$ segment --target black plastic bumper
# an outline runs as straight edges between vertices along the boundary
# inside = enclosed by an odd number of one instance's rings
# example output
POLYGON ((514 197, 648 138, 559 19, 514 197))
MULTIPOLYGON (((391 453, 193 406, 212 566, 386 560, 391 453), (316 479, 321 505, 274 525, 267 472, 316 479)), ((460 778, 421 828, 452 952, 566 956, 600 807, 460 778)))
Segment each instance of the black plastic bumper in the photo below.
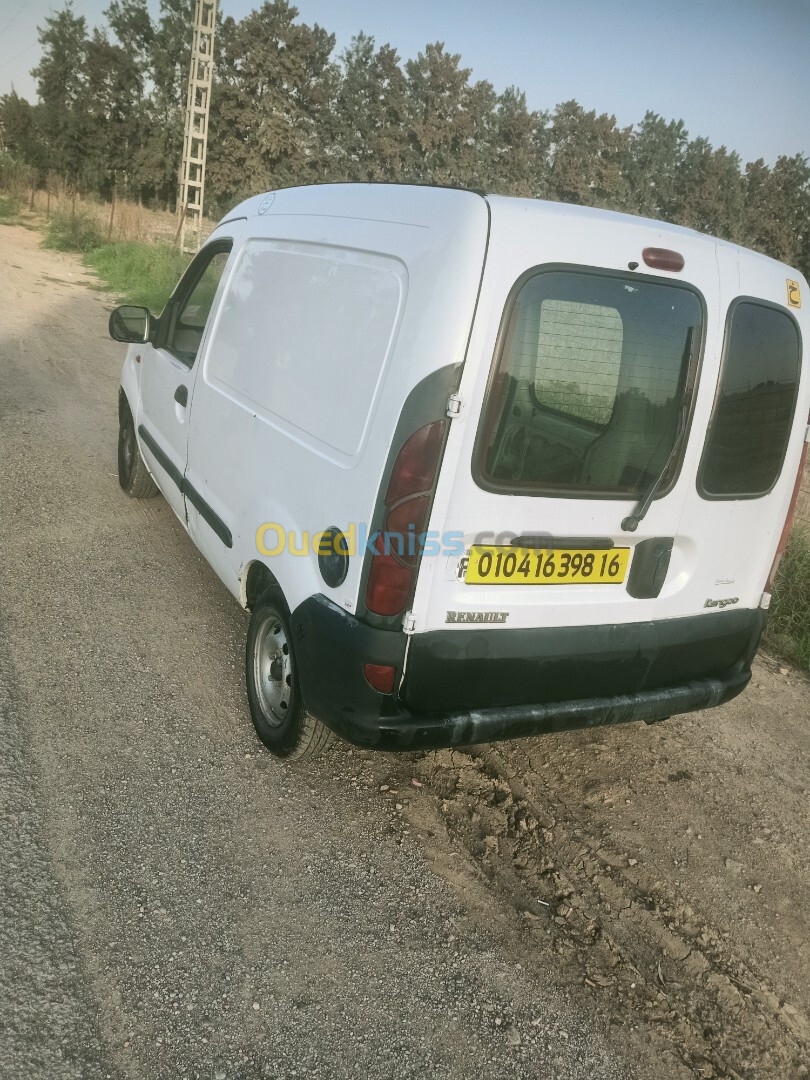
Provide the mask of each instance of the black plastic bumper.
POLYGON ((405 659, 407 637, 403 633, 372 628, 320 596, 313 596, 297 608, 292 619, 301 689, 307 707, 341 736, 356 745, 384 750, 420 750, 477 743, 633 721, 655 722, 670 716, 724 704, 742 691, 750 680, 750 665, 764 626, 764 611, 712 612, 693 618, 621 626, 516 630, 452 630, 414 635, 400 694, 382 695, 365 682, 364 663, 391 664, 400 677, 405 659), (482 706, 471 705, 471 693, 482 706))

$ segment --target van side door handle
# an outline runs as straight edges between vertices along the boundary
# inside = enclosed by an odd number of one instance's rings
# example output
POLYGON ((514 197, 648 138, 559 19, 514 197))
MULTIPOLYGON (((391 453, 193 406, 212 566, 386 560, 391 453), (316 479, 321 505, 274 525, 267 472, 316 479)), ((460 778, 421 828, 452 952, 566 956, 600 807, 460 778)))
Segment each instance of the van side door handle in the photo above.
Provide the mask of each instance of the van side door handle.
POLYGON ((174 396, 174 400, 183 407, 187 407, 188 397, 188 389, 184 384, 177 387, 174 396))

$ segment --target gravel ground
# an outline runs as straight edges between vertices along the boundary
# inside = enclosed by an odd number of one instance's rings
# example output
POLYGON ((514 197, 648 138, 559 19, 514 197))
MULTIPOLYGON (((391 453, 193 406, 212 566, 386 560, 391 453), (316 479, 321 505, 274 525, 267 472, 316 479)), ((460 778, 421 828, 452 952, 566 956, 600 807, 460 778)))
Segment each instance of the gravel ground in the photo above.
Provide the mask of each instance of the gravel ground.
POLYGON ((430 837, 410 826, 375 778, 381 760, 340 745, 317 764, 295 770, 269 757, 254 740, 244 701, 242 663, 246 619, 195 551, 162 499, 136 504, 122 496, 115 478, 116 400, 122 350, 106 339, 107 298, 92 290, 76 259, 41 250, 34 231, 0 226, 0 267, 4 300, 0 326, 0 801, 3 871, 0 877, 0 1077, 254 1078, 259 1077, 576 1077, 648 1075, 627 1062, 607 1022, 589 1010, 587 993, 559 978, 553 953, 522 956, 525 943, 498 900, 471 899, 430 868, 430 837))
POLYGON ((113 1075, 103 1044, 79 956, 79 939, 48 848, 43 820, 41 782, 8 688, 10 681, 8 660, 0 653, 0 866, 0 1031, 2 1039, 0 1074, 10 1077, 48 1077, 54 1080, 88 1080, 113 1075), (43 1025, 47 1023, 47 1036, 43 1038, 43 1025))

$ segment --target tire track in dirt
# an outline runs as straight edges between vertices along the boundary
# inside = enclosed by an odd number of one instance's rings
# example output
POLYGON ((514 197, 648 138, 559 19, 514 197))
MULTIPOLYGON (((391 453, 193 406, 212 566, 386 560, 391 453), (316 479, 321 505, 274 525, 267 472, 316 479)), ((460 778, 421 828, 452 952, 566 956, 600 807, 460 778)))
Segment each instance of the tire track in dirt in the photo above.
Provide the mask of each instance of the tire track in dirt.
POLYGON ((643 869, 589 821, 585 802, 572 805, 548 778, 539 775, 521 742, 489 747, 431 753, 411 762, 401 785, 417 783, 435 804, 429 811, 424 800, 409 800, 403 812, 418 831, 431 833, 431 821, 441 820, 451 843, 463 847, 490 888, 522 917, 525 943, 547 953, 549 945, 560 961, 561 977, 590 987, 598 1011, 609 1013, 613 1022, 637 1028, 654 1052, 678 1057, 686 1074, 704 1078, 804 1078, 810 1058, 810 1025, 804 1012, 782 1000, 767 978, 736 950, 728 931, 699 916, 665 870, 649 864, 643 869))

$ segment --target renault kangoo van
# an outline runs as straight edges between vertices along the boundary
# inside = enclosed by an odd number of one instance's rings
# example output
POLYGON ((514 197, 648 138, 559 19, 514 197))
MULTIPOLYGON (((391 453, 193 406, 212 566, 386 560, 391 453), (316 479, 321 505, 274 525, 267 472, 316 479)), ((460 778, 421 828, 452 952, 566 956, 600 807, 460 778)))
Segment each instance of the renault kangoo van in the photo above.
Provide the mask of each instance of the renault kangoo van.
POLYGON ((457 745, 626 721, 652 721, 725 703, 745 688, 766 617, 773 575, 785 541, 807 439, 810 385, 802 354, 809 289, 800 273, 763 255, 669 224, 585 208, 450 189, 397 185, 327 185, 277 191, 251 198, 225 217, 193 260, 158 319, 144 309, 120 307, 111 316, 112 337, 130 343, 120 380, 120 486, 134 498, 162 493, 205 558, 250 616, 245 673, 252 719, 263 743, 280 756, 314 755, 336 732, 357 745, 395 750, 457 745))

